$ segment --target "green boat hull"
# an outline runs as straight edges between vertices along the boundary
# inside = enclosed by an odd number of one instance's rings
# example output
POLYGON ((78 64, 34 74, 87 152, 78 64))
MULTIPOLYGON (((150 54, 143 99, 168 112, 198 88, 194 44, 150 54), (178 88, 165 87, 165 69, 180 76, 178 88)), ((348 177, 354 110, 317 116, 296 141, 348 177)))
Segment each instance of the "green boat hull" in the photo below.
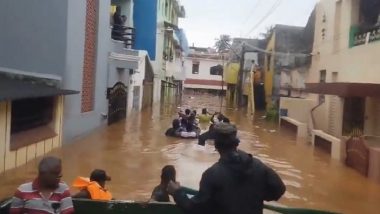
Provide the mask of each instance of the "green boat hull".
MULTIPOLYGON (((169 203, 145 203, 129 201, 112 201, 108 202, 102 201, 95 201, 83 199, 73 199, 75 213, 80 214, 142 214, 184 214, 175 204, 169 203)), ((306 209, 298 208, 291 208, 281 207, 269 205, 265 205, 265 210, 272 211, 276 213, 289 214, 334 214, 333 212, 329 212, 323 211, 306 209)), ((0 214, 8 214, 10 206, 11 198, 0 203, 0 214)))

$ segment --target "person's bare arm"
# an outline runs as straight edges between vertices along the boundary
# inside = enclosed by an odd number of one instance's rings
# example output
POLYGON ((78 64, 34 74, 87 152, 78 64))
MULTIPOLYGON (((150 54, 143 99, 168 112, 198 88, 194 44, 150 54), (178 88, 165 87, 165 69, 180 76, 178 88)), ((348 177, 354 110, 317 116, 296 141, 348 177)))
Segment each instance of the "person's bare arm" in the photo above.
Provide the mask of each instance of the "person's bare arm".
POLYGON ((73 198, 78 198, 91 199, 91 196, 89 192, 85 189, 82 190, 76 194, 71 197, 73 198))

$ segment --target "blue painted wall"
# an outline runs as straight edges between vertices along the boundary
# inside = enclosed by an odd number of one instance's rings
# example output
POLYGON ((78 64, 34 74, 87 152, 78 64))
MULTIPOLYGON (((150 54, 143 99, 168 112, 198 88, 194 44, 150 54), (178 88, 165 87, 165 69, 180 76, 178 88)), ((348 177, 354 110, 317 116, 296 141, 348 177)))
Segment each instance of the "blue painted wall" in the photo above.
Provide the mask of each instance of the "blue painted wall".
POLYGON ((156 56, 156 43, 157 21, 157 0, 139 0, 134 2, 134 9, 133 13, 134 17, 135 37, 135 44, 134 49, 141 50, 146 50, 148 53, 151 60, 155 60, 156 56))

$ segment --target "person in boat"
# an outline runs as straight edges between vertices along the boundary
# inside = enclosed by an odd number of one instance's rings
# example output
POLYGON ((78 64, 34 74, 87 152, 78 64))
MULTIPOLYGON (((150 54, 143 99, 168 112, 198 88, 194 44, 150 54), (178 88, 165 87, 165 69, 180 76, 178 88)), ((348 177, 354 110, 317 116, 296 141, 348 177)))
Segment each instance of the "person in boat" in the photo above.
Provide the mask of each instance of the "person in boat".
POLYGON ((198 124, 196 118, 197 117, 193 114, 191 114, 188 118, 186 122, 186 128, 187 132, 191 132, 195 131, 199 129, 198 124))
POLYGON ((178 112, 180 118, 187 118, 189 115, 190 117, 191 111, 190 109, 185 109, 185 110, 184 114, 183 111, 178 112))
POLYGON ((167 165, 162 168, 161 177, 161 183, 157 186, 154 189, 151 196, 151 201, 162 202, 170 202, 170 199, 169 194, 167 190, 168 183, 171 181, 175 181, 176 179, 176 171, 173 165, 167 165))
POLYGON ((239 142, 237 135, 237 130, 235 126, 227 123, 220 123, 215 125, 214 129, 215 133, 215 147, 220 155, 219 161, 205 171, 202 176, 200 183, 199 192, 191 199, 186 195, 186 191, 181 188, 180 184, 174 181, 169 182, 168 191, 173 197, 177 205, 186 213, 192 214, 205 213, 231 214, 242 213, 259 214, 263 213, 263 205, 264 201, 271 201, 278 200, 284 194, 286 187, 281 179, 275 171, 250 154, 237 149, 239 142))
POLYGON ((38 177, 32 182, 26 183, 19 186, 13 198, 9 214, 39 213, 49 213, 72 214, 74 213, 73 204, 69 188, 65 183, 60 181, 62 176, 62 168, 61 159, 54 157, 45 157, 40 162, 38 166, 38 177))
POLYGON ((105 188, 105 186, 106 182, 111 180, 111 177, 107 175, 105 170, 100 169, 96 169, 91 172, 90 178, 80 177, 79 177, 74 181, 73 186, 74 187, 80 190, 78 193, 73 196, 73 198, 80 198, 96 200, 102 200, 107 201, 112 200, 112 195, 110 191, 105 188))
POLYGON ((188 123, 186 119, 186 124, 181 124, 180 120, 178 119, 174 119, 172 123, 172 128, 169 128, 164 135, 172 137, 189 138, 195 138, 199 136, 199 130, 189 131, 188 132, 186 128, 188 123))
POLYGON ((179 119, 174 119, 172 122, 172 127, 167 130, 165 134, 167 136, 175 137, 179 137, 181 136, 181 132, 185 131, 185 128, 183 128, 182 129, 181 124, 179 119))
POLYGON ((211 117, 212 116, 208 113, 207 108, 203 108, 202 111, 202 113, 198 116, 200 123, 206 123, 210 121, 211 117))
POLYGON ((198 145, 205 146, 206 141, 210 139, 215 139, 214 134, 214 133, 213 129, 216 124, 223 123, 230 123, 230 121, 227 117, 220 113, 215 113, 211 118, 211 124, 208 131, 207 131, 199 136, 198 141, 198 145))

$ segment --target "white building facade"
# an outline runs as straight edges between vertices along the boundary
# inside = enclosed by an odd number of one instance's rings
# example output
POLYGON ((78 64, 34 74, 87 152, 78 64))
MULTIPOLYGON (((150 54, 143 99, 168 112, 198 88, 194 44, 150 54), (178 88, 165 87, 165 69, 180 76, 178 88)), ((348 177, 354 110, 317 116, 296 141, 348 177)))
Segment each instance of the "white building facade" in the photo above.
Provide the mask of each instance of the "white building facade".
POLYGON ((184 89, 208 89, 220 91, 221 90, 226 90, 227 87, 223 85, 223 77, 222 75, 223 71, 224 63, 222 59, 216 52, 210 51, 206 49, 194 48, 190 48, 190 52, 189 56, 185 57, 184 62, 184 67, 186 74, 186 79, 184 83, 184 89), (220 73, 217 69, 214 73, 211 68, 218 68, 222 69, 220 73))

